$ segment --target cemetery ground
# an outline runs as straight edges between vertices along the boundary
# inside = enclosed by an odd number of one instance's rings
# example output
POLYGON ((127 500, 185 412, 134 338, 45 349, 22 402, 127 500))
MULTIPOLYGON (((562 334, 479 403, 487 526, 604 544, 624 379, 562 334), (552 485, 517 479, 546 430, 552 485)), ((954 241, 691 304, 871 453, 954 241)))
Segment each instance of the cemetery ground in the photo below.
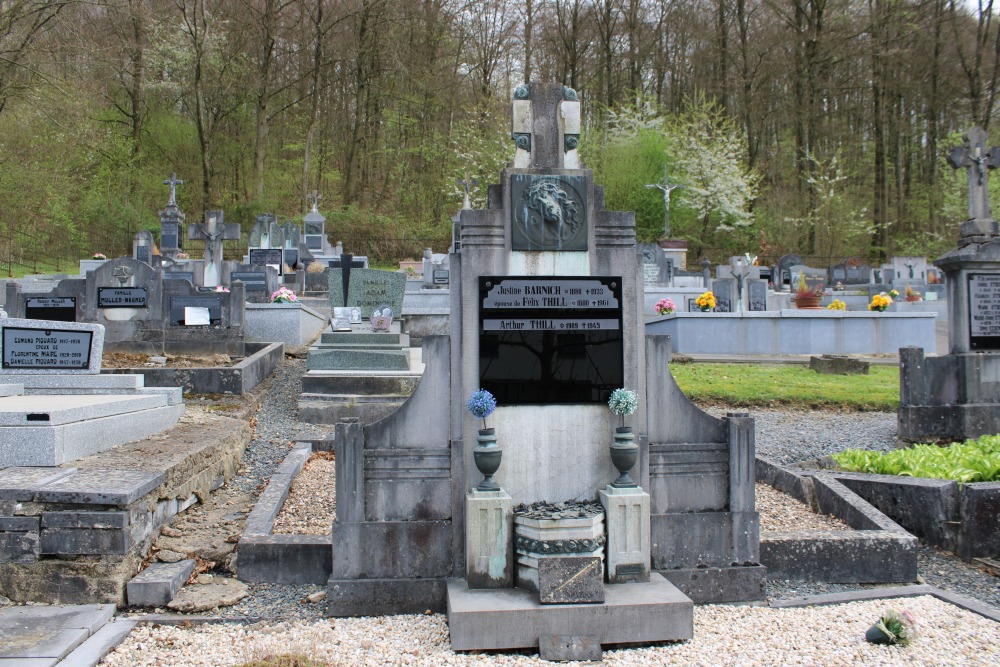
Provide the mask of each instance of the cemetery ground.
MULTIPOLYGON (((815 582, 768 580, 766 605, 701 605, 695 608, 695 636, 691 641, 605 651, 605 665, 699 664, 988 665, 1000 661, 1000 624, 926 594, 902 600, 875 599, 846 602, 859 596, 899 595, 899 585, 828 584, 815 582), (922 635, 909 647, 876 647, 863 641, 864 632, 887 607, 911 610, 918 618, 922 635), (842 604, 790 607, 806 596, 825 595, 842 604)), ((327 619, 322 585, 248 584, 245 597, 230 606, 211 606, 198 613, 175 613, 167 609, 121 609, 115 622, 132 631, 100 664, 104 666, 297 664, 260 662, 269 655, 297 654, 314 660, 302 665, 461 664, 546 664, 531 652, 506 654, 452 653, 444 615, 327 619)), ((219 409, 242 414, 254 431, 236 477, 173 521, 157 541, 151 559, 170 560, 195 554, 199 564, 184 592, 227 581, 239 564, 238 543, 246 518, 276 469, 297 440, 325 440, 333 428, 297 422, 294 400, 305 365, 304 360, 286 356, 274 375, 251 397, 192 400, 188 420, 219 409)), ((789 398, 760 400, 747 409, 748 399, 731 399, 756 419, 757 454, 785 466, 852 447, 888 450, 895 442, 895 415, 887 405, 873 403, 871 397, 893 384, 893 366, 864 377, 846 399, 835 391, 843 376, 823 376, 815 385, 791 387, 787 370, 784 380, 765 367, 733 364, 673 364, 680 385, 693 394, 700 405, 718 417, 735 406, 691 379, 700 369, 751 388, 793 395, 789 398)), ((917 582, 988 606, 995 615, 1000 609, 1000 579, 933 546, 919 547, 917 582)), ((334 511, 331 454, 321 452, 302 472, 278 522, 283 532, 328 532, 334 511)), ((815 514, 796 500, 758 483, 757 509, 761 514, 761 531, 843 530, 845 526, 815 514)), ((912 588, 904 594, 927 593, 926 588, 912 588)))

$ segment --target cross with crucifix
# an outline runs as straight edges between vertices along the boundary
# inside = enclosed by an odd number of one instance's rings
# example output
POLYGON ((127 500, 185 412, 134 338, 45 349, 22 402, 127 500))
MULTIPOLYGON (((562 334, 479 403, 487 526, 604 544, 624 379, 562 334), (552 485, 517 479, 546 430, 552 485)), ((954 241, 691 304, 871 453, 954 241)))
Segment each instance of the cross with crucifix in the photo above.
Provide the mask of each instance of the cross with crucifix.
POLYGON ((219 210, 205 211, 205 223, 188 225, 188 240, 203 240, 205 244, 204 269, 203 287, 214 287, 220 284, 222 270, 223 240, 239 240, 241 236, 241 225, 234 223, 225 224, 223 220, 223 211, 219 210))
POLYGON ((171 174, 169 179, 163 181, 163 184, 170 186, 170 193, 167 205, 168 207, 172 206, 177 207, 176 198, 176 186, 184 183, 185 182, 176 178, 176 174, 175 172, 171 174))
POLYGON ((677 184, 669 184, 667 165, 664 163, 664 175, 662 181, 654 184, 648 184, 644 187, 648 189, 656 188, 661 190, 663 194, 665 210, 664 223, 664 233, 663 238, 670 238, 669 208, 670 204, 670 195, 673 190, 684 186, 677 184))
POLYGON ((988 169, 994 169, 1000 166, 1000 147, 987 148, 986 143, 989 135, 980 127, 976 126, 964 134, 965 145, 953 148, 947 156, 947 162, 954 169, 967 168, 968 198, 968 208, 969 220, 992 220, 988 196, 988 169))
POLYGON ((457 185, 464 190, 463 209, 467 210, 472 208, 470 194, 470 187, 474 187, 478 186, 478 179, 474 178, 469 178, 468 174, 465 175, 465 180, 457 179, 457 185))
POLYGON ((316 191, 313 191, 306 195, 306 199, 311 203, 313 212, 318 212, 318 201, 324 197, 316 191))

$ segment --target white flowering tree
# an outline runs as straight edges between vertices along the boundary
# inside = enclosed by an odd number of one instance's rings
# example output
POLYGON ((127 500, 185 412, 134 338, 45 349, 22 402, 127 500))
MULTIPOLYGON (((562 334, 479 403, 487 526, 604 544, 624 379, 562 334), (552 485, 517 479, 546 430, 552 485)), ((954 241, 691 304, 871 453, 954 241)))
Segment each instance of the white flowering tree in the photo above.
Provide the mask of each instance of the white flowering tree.
POLYGON ((700 233, 692 229, 694 237, 705 241, 714 233, 729 233, 752 226, 754 222, 751 204, 757 194, 759 177, 745 165, 746 140, 741 129, 712 104, 703 102, 692 106, 666 129, 670 137, 669 153, 676 167, 675 176, 684 185, 678 192, 678 204, 687 209, 701 222, 700 233))

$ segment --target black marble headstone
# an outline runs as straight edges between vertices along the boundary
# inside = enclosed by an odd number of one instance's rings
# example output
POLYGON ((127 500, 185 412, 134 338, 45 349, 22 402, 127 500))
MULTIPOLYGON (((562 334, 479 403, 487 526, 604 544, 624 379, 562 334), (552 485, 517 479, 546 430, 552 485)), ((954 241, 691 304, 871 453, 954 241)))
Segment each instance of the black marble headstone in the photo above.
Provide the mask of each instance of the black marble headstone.
POLYGON ((76 322, 76 297, 28 297, 25 303, 25 318, 34 319, 71 322, 76 322))
POLYGON ((208 308, 210 321, 214 324, 221 322, 222 314, 221 310, 222 306, 222 300, 220 296, 204 296, 197 295, 193 296, 179 296, 171 297, 170 302, 170 325, 184 326, 185 320, 185 307, 195 307, 208 308))
POLYGON ((968 277, 968 299, 970 335, 970 349, 975 350, 995 350, 1000 349, 1000 273, 970 273, 968 277))
POLYGON ((146 287, 98 287, 97 294, 98 299, 97 308, 144 308, 148 307, 148 293, 146 287))

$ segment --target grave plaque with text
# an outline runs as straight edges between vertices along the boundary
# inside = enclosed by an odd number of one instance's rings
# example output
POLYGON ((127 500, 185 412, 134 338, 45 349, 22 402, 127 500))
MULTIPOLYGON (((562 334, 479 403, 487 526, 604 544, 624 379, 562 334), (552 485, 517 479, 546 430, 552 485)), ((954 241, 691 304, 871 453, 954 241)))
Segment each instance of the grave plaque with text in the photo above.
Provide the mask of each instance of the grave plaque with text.
POLYGON ((242 271, 231 271, 230 278, 231 283, 238 280, 244 283, 246 292, 267 292, 267 286, 266 282, 267 275, 265 271, 242 271))
POLYGON ((319 250, 323 248, 323 236, 319 235, 312 235, 307 232, 305 236, 306 243, 306 247, 311 250, 319 250))
POLYGON ((763 281, 748 281, 748 310, 754 312, 761 312, 767 310, 767 284, 763 281))
POLYGON ((621 284, 620 277, 505 277, 479 277, 480 309, 480 386, 492 392, 500 404, 554 404, 606 402, 610 392, 624 383, 621 284))
POLYGON ((170 249, 178 248, 179 234, 179 225, 172 223, 161 223, 161 248, 170 249))
POLYGON ((2 364, 4 369, 85 369, 89 366, 93 333, 89 331, 3 327, 3 353, 2 364))
POLYGON ((32 297, 25 300, 25 318, 32 319, 71 322, 76 322, 76 297, 32 297))
POLYGON ((164 271, 164 280, 184 280, 194 285, 194 271, 164 271))
POLYGON ((432 273, 432 284, 439 285, 445 285, 449 284, 449 278, 450 272, 446 269, 435 269, 432 273))
POLYGON ((150 264, 152 259, 150 246, 142 245, 138 245, 135 250, 135 260, 150 264))
POLYGON ((970 333, 970 346, 972 350, 995 350, 1000 349, 1000 273, 973 273, 968 276, 969 311, 970 333))
POLYGON ((249 249, 250 266, 262 266, 271 265, 279 267, 279 271, 282 264, 282 249, 279 248, 275 249, 249 249))
POLYGON ((104 287, 98 287, 98 308, 144 308, 148 307, 148 294, 146 287, 124 287, 120 288, 104 287))

